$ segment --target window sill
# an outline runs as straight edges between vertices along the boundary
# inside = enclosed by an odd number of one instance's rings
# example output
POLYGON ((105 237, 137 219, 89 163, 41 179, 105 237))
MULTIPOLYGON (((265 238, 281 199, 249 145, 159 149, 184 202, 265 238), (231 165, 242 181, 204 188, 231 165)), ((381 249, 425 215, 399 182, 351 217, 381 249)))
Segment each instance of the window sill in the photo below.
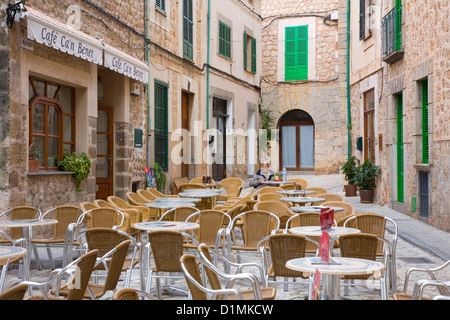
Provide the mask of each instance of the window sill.
POLYGON ((418 171, 426 172, 430 172, 432 168, 432 164, 413 164, 413 167, 418 171))
POLYGON ((219 56, 231 62, 232 63, 233 62, 231 58, 232 57, 228 57, 220 53, 218 53, 218 57, 219 56))
POLYGON ((75 174, 75 172, 65 171, 38 171, 34 172, 28 172, 27 175, 30 176, 44 176, 61 175, 71 175, 75 174))

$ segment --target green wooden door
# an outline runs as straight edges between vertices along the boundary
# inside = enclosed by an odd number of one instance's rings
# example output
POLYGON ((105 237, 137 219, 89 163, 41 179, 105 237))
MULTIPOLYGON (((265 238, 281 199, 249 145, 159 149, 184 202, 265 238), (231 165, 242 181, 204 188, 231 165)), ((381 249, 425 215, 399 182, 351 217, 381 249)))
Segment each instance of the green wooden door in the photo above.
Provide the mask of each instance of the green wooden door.
POLYGON ((403 129, 403 98, 401 93, 397 97, 397 191, 398 197, 397 201, 403 203, 404 201, 404 152, 403 129))

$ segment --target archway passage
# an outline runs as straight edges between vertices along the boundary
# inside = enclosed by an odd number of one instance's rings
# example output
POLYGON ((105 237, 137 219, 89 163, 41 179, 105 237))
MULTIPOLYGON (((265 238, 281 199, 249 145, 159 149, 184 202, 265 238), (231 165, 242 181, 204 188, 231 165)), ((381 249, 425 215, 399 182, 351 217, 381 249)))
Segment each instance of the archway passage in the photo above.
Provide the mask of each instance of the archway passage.
POLYGON ((311 116, 305 111, 296 109, 287 112, 279 119, 280 145, 280 160, 281 168, 285 167, 288 171, 307 171, 314 170, 314 122, 311 116))

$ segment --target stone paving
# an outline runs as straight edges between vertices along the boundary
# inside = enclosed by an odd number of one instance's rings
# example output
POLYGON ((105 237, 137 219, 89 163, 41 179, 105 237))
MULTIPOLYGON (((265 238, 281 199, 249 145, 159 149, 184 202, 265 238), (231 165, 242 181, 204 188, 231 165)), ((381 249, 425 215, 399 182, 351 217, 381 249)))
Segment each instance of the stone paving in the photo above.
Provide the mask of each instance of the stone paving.
MULTIPOLYGON (((430 252, 400 237, 398 240, 397 251, 397 290, 403 290, 405 274, 410 267, 432 268, 443 264, 445 260, 430 252)), ((349 296, 345 296, 341 286, 341 299, 356 300, 381 300, 378 282, 359 282, 360 285, 349 288, 349 296)), ((278 283, 269 284, 277 288, 276 300, 302 300, 307 299, 308 285, 304 280, 294 284, 290 284, 287 291, 283 291, 283 286, 282 279, 278 279, 278 283)), ((342 190, 342 177, 339 175, 323 176, 307 175, 300 176, 307 179, 310 186, 327 187, 330 192, 343 194, 342 190)), ((31 277, 33 281, 44 281, 50 273, 48 260, 46 264, 47 254, 44 249, 40 249, 39 253, 44 270, 37 270, 34 263, 32 263, 31 277)), ((17 275, 17 269, 14 268, 8 272, 4 288, 8 288, 19 282, 17 275)), ((170 292, 170 294, 164 294, 161 299, 170 300, 184 300, 188 297, 170 292)), ((133 273, 131 287, 140 288, 139 275, 139 271, 136 269, 133 273)), ((175 286, 186 289, 186 282, 182 279, 176 280, 175 286)), ((255 256, 247 256, 242 262, 251 261, 260 262, 260 258, 255 256)), ((438 276, 448 280, 450 277, 450 267, 438 276)), ((353 202, 357 208, 357 212, 363 212, 357 200, 347 198, 348 202, 353 202)), ((53 254, 56 261, 62 258, 59 250, 54 250, 53 254)), ((419 278, 416 276, 411 279, 408 292, 411 292, 414 282, 419 278)), ((437 293, 432 290, 427 290, 426 294, 432 296, 437 293)), ((124 286, 124 281, 121 279, 118 286, 120 288, 124 286)), ((334 254, 339 255, 339 251, 335 249, 334 254)), ((249 192, 249 189, 245 189, 243 193, 249 192)), ((380 207, 383 211, 388 209, 380 207)), ((111 296, 109 293, 106 298, 111 296)), ((392 299, 391 294, 388 298, 392 299)))

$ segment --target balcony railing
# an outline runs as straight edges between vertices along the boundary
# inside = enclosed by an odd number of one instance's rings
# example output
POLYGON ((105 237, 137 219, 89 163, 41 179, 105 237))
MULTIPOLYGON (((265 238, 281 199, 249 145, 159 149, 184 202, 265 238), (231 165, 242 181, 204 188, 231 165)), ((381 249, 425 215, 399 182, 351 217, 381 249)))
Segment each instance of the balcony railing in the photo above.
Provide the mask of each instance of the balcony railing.
POLYGON ((393 63, 402 58, 404 52, 402 46, 402 6, 395 6, 382 20, 382 25, 383 47, 382 46, 383 54, 383 61, 389 63, 393 63))

